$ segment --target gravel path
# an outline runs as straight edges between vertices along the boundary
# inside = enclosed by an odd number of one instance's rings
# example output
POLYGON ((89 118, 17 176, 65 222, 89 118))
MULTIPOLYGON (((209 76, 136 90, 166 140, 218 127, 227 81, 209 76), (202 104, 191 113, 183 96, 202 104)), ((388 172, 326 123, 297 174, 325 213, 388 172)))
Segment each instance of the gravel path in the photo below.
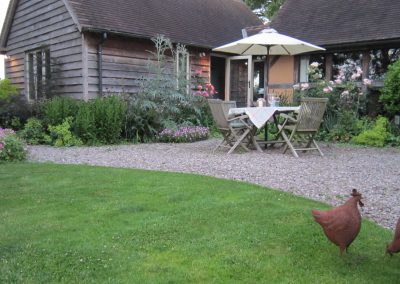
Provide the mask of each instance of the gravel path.
POLYGON ((264 186, 278 189, 316 200, 322 201, 334 205, 340 204, 348 198, 352 189, 356 188, 363 194, 365 206, 362 215, 378 223, 384 227, 393 229, 400 215, 400 151, 396 149, 386 149, 364 148, 326 144, 321 147, 326 157, 321 157, 311 152, 303 154, 299 158, 295 158, 288 154, 283 155, 280 149, 269 149, 262 154, 255 151, 226 155, 224 151, 210 152, 219 140, 213 139, 189 144, 149 144, 114 146, 58 148, 43 146, 29 146, 29 161, 50 162, 69 164, 84 164, 117 167, 135 168, 179 172, 195 173, 223 178, 246 181, 264 186))

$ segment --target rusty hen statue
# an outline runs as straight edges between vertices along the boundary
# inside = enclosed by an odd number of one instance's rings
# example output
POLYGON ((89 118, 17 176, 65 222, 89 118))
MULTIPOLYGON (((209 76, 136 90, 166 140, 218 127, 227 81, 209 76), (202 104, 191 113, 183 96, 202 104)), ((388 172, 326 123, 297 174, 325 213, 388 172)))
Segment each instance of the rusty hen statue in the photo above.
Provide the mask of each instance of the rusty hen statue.
POLYGON ((396 226, 394 239, 393 239, 392 243, 387 245, 387 247, 386 252, 390 254, 392 257, 393 253, 397 253, 400 252, 400 217, 399 219, 396 226))
POLYGON ((330 241, 339 246, 341 256, 344 250, 347 250, 350 245, 358 235, 361 227, 361 216, 357 206, 357 202, 362 208, 364 205, 361 201, 361 194, 355 189, 353 189, 351 198, 342 205, 327 211, 312 210, 312 214, 316 222, 320 224, 325 234, 330 241))

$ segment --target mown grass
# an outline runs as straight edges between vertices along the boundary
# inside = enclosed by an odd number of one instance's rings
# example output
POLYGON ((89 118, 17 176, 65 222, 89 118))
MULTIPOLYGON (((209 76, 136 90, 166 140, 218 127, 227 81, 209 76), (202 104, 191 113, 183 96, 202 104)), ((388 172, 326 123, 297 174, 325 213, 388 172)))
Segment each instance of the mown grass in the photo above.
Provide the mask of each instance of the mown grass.
POLYGON ((313 222, 310 212, 311 208, 328 208, 323 204, 249 184, 193 175, 95 167, 21 163, 0 166, 0 283, 51 283, 238 283, 400 283, 400 256, 389 257, 384 254, 385 243, 392 239, 392 233, 368 221, 364 221, 360 235, 351 247, 348 254, 340 257, 338 248, 327 241, 318 225, 313 222))

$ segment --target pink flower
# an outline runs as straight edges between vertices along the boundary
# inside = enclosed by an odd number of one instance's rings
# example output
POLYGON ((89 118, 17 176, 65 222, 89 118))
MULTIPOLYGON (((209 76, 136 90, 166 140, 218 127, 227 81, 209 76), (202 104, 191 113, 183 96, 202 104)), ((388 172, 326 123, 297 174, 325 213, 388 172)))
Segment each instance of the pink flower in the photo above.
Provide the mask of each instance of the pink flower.
POLYGON ((323 88, 323 92, 326 93, 331 93, 333 90, 334 89, 330 86, 323 88))
POLYGON ((353 73, 351 77, 352 80, 355 80, 361 76, 361 73, 353 73))
POLYGON ((204 97, 209 97, 209 93, 207 91, 203 91, 202 94, 204 97))
POLYGON ((303 83, 299 86, 301 86, 301 89, 302 91, 308 89, 309 88, 309 84, 307 83, 303 83))
POLYGON ((349 92, 350 91, 346 90, 341 93, 341 97, 344 98, 349 96, 349 92))
POLYGON ((363 80, 363 84, 368 86, 372 84, 372 80, 366 78, 363 80))
POLYGON ((202 95, 202 92, 200 91, 196 91, 195 94, 198 95, 202 95))
POLYGON ((198 90, 202 90, 203 87, 200 85, 198 85, 197 88, 198 90))
POLYGON ((334 82, 337 84, 342 84, 342 80, 340 79, 336 79, 334 82))

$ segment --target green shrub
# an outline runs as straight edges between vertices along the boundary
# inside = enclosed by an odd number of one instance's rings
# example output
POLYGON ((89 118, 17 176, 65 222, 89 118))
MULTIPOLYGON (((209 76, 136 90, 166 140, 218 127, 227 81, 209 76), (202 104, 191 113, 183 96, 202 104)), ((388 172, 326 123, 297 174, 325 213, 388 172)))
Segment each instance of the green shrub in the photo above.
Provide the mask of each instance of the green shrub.
POLYGON ((0 100, 8 100, 12 98, 10 97, 17 96, 18 94, 18 89, 13 85, 12 85, 10 80, 8 79, 2 79, 4 80, 0 80, 0 100))
POLYGON ((91 102, 94 117, 95 127, 94 129, 96 138, 99 142, 108 144, 112 144, 116 143, 120 141, 122 132, 124 128, 126 116, 127 109, 127 105, 125 101, 121 98, 117 96, 109 96, 111 97, 98 98, 91 102))
POLYGON ((388 146, 400 146, 400 128, 393 123, 389 123, 388 126, 389 136, 386 142, 388 146))
POLYGON ((371 146, 383 147, 385 145, 385 141, 389 138, 389 133, 387 129, 388 123, 388 122, 387 118, 383 117, 379 117, 377 120, 373 129, 367 130, 364 131, 357 136, 353 137, 351 141, 357 144, 371 146))
POLYGON ((73 135, 73 134, 70 129, 71 129, 71 123, 72 119, 73 118, 69 117, 64 120, 62 124, 55 126, 49 126, 50 136, 52 137, 53 141, 53 145, 58 147, 65 146, 79 146, 83 144, 81 140, 73 135))
POLYGON ((56 96, 56 97, 46 101, 42 104, 41 111, 42 111, 43 119, 46 125, 59 125, 64 122, 66 118, 71 117, 75 117, 78 109, 78 101, 71 98, 67 97, 56 96))
POLYGON ((26 152, 24 148, 24 144, 22 140, 18 138, 13 130, 9 129, 4 129, 0 128, 0 162, 20 161, 25 159, 26 155, 26 152))
POLYGON ((76 114, 75 121, 73 129, 76 136, 78 137, 86 144, 92 145, 98 142, 96 135, 96 126, 94 113, 92 110, 92 106, 91 102, 81 102, 78 106, 78 110, 76 114))
POLYGON ((154 140, 157 134, 162 127, 162 125, 159 114, 156 109, 152 107, 148 107, 142 104, 143 100, 137 100, 132 98, 128 100, 128 108, 125 128, 124 130, 125 138, 136 143, 143 143, 150 142, 154 140))
POLYGON ((391 65, 390 65, 384 82, 384 86, 381 92, 381 95, 379 99, 384 105, 384 108, 390 117, 392 117, 397 114, 400 114, 400 59, 391 65))
POLYGON ((30 118, 25 125, 23 130, 19 133, 20 137, 24 139, 28 144, 32 145, 43 144, 47 144, 51 143, 51 139, 49 135, 46 134, 45 129, 42 123, 42 121, 36 118, 30 118))
POLYGON ((32 115, 33 107, 32 109, 33 104, 28 104, 26 97, 19 95, 18 90, 15 86, 12 85, 10 80, 6 79, 0 81, 0 126, 11 128, 19 130, 23 124, 21 121, 24 121, 32 115))
POLYGON ((338 119, 335 125, 331 130, 329 134, 329 140, 333 141, 342 142, 347 142, 351 140, 353 136, 358 135, 363 129, 363 124, 352 111, 345 111, 339 114, 338 119))

